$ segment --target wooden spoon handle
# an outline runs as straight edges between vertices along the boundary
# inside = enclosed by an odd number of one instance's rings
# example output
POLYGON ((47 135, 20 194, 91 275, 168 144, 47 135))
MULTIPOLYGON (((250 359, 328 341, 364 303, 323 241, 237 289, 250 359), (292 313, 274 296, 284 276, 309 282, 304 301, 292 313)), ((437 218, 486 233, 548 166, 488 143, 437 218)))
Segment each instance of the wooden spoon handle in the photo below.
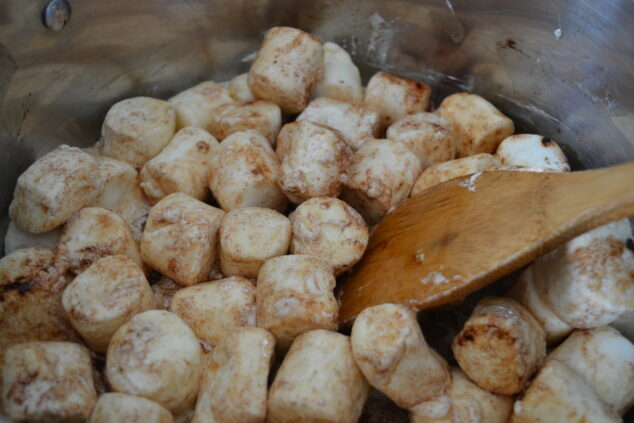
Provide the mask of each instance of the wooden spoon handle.
POLYGON ((594 228, 622 218, 634 216, 634 162, 629 162, 621 165, 595 170, 562 174, 554 174, 548 185, 551 192, 550 201, 544 205, 544 209, 548 216, 553 219, 552 224, 544 233, 543 244, 534 256, 538 256, 573 238, 594 228))

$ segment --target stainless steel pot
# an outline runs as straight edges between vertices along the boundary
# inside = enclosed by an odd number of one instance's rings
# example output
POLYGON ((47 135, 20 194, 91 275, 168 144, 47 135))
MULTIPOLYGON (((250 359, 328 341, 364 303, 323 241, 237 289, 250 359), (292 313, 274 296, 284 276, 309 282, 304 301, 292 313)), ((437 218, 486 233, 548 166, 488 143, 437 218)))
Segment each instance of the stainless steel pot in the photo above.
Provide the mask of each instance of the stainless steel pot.
POLYGON ((436 100, 451 92, 467 90, 482 94, 514 119, 520 131, 536 131, 560 141, 576 168, 596 167, 634 159, 634 3, 630 0, 581 1, 563 0, 535 0, 529 3, 504 0, 310 0, 71 0, 72 14, 64 27, 64 15, 42 15, 48 0, 0 0, 0 179, 0 233, 4 233, 8 206, 17 176, 37 157, 61 143, 84 146, 98 140, 101 121, 108 107, 119 99, 138 94, 165 97, 207 77, 219 81, 248 69, 252 54, 257 48, 263 31, 274 25, 290 25, 312 32, 323 40, 333 40, 348 48, 366 76, 379 69, 423 80, 434 86, 436 100), (45 23, 62 28, 57 32, 45 27, 45 23))
MULTIPOLYGON (((16 178, 34 159, 62 143, 85 146, 97 141, 102 119, 110 104, 134 94, 166 97, 205 78, 220 81, 247 69, 264 31, 273 25, 289 25, 309 31, 324 40, 334 40, 348 49, 366 78, 379 69, 425 81, 434 87, 436 102, 450 92, 465 90, 482 94, 514 119, 519 131, 536 132, 555 138, 562 145, 576 169, 597 167, 634 159, 634 2, 630 0, 534 0, 530 2, 503 0, 170 0, 70 0, 72 11, 69 20, 63 9, 50 13, 62 0, 58 0, 43 14, 47 0, 0 0, 0 234, 3 234, 16 178)), ((376 409, 366 421, 406 421, 406 415, 382 407, 380 398, 375 400, 376 409)))

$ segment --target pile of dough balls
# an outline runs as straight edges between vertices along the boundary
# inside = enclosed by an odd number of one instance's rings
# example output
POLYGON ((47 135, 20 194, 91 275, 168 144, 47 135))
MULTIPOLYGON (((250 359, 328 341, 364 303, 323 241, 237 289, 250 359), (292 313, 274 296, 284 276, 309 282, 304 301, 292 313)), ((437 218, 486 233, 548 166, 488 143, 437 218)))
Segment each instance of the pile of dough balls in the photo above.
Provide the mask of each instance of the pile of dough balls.
POLYGON ((385 304, 363 310, 349 332, 339 331, 336 280, 362 259, 372 227, 406 199, 444 181, 489 170, 570 172, 567 158, 554 140, 540 135, 514 133, 514 122, 477 94, 457 93, 446 97, 433 112, 429 85, 380 71, 363 88, 359 71, 344 48, 291 27, 270 28, 248 72, 223 83, 204 81, 165 100, 146 97, 127 98, 113 105, 104 118, 100 141, 87 150, 63 145, 35 161, 18 179, 10 211, 4 258, 0 259, 0 401, 2 414, 11 420, 35 422, 352 423, 360 420, 371 388, 409 412, 411 423, 457 423, 618 422, 634 401, 634 345, 609 323, 631 332, 634 325, 634 257, 628 219, 592 230, 542 257, 526 268, 507 296, 482 299, 453 342, 453 359, 440 356, 426 341, 414 311, 397 304, 385 304))

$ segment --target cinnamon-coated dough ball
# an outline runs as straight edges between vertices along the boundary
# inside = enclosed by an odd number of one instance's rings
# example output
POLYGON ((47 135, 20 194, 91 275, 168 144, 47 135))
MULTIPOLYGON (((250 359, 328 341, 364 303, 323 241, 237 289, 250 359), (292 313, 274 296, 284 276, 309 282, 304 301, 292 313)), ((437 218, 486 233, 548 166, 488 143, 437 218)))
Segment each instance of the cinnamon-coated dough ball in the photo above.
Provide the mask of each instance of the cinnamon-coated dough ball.
POLYGON ((273 27, 267 31, 256 57, 249 71, 248 82, 252 92, 256 98, 270 101, 279 105, 284 112, 291 114, 300 113, 307 105, 313 88, 322 75, 323 69, 323 52, 321 43, 313 36, 298 29, 287 27, 273 27))
POLYGON ((415 313, 404 306, 393 304, 384 304, 367 308, 357 317, 353 326, 351 338, 353 354, 356 362, 370 384, 385 394, 401 408, 410 408, 420 403, 434 398, 439 395, 444 394, 450 383, 450 377, 447 364, 437 353, 428 346, 416 319, 415 313))
POLYGON ((268 141, 260 134, 251 130, 234 133, 224 140, 220 145, 212 162, 212 169, 209 180, 209 185, 214 196, 224 210, 229 211, 242 207, 262 207, 269 208, 279 211, 284 211, 288 203, 287 199, 280 189, 277 183, 280 173, 280 162, 268 141))
POLYGON ((172 313, 161 310, 150 310, 135 316, 116 331, 108 347, 106 366, 106 376, 113 391, 145 397, 162 405, 176 415, 192 407, 195 401, 199 386, 201 371, 202 350, 194 333, 179 317, 172 313))
POLYGON ((278 143, 283 143, 282 148, 278 147, 278 154, 281 160, 281 173, 279 179, 279 186, 287 197, 294 203, 298 204, 310 198, 325 196, 336 197, 340 194, 352 153, 342 137, 335 130, 305 121, 286 124, 278 136, 278 143))
POLYGON ((424 112, 427 109, 431 95, 431 88, 426 84, 421 82, 395 76, 385 72, 377 72, 369 80, 365 93, 364 104, 365 106, 378 112, 380 116, 383 128, 386 128, 392 124, 408 115, 420 112, 424 112))
POLYGON ((281 127, 281 111, 279 106, 273 102, 261 100, 253 100, 228 104, 218 109, 214 122, 211 128, 211 133, 220 140, 221 140, 236 132, 248 130, 253 130, 259 133, 263 136, 273 145, 281 127))
POLYGON ((204 372, 194 416, 192 423, 205 423, 209 422, 222 423, 264 422, 267 414, 267 397, 268 377, 274 353, 275 338, 264 329, 256 328, 240 328, 228 334, 217 348, 210 354, 204 367, 204 372))
POLYGON ((209 131, 214 123, 217 110, 221 107, 233 102, 230 92, 227 88, 215 82, 209 81, 205 81, 183 91, 177 94, 168 100, 169 105, 175 110, 176 116, 176 125, 177 129, 181 129, 190 126, 198 127, 209 131))
POLYGON ((386 139, 369 141, 362 145, 353 155, 342 195, 342 199, 347 202, 359 212, 370 225, 377 223, 383 216, 408 198, 411 190, 422 169, 420 162, 416 156, 402 143, 386 139))
POLYGON ((167 145, 174 134, 176 127, 176 114, 173 108, 166 102, 158 99, 147 97, 135 97, 123 100, 113 105, 107 113, 102 126, 102 132, 103 143, 102 154, 129 163, 138 170, 149 160, 158 154, 167 145))
POLYGON ((311 101, 304 111, 297 118, 297 122, 308 121, 328 127, 337 131, 342 135, 350 148, 354 151, 356 150, 367 141, 374 139, 380 135, 380 119, 378 113, 361 105, 354 104, 325 97, 320 97, 311 101))
POLYGON ((410 410, 410 423, 506 423, 512 411, 513 401, 512 397, 490 393, 474 383, 459 369, 453 368, 451 372, 451 383, 447 393, 439 396, 431 400, 417 405, 410 410))
POLYGON ((154 206, 150 212, 140 244, 141 255, 147 265, 172 279, 181 285, 187 286, 208 280, 208 276, 216 261, 218 232, 224 214, 222 210, 206 204, 182 193, 175 193, 167 196, 154 206))
POLYGON ((548 304, 546 304, 537 291, 535 285, 534 270, 534 266, 532 263, 522 272, 517 282, 509 291, 507 295, 521 304, 532 314, 541 325, 544 330, 547 345, 554 344, 569 335, 573 328, 561 319, 559 317, 548 304))
POLYGON ((323 43, 324 59, 323 77, 317 83, 313 92, 313 97, 328 97, 337 100, 352 103, 360 103, 363 99, 363 94, 362 83, 359 70, 350 57, 349 53, 338 45, 332 42, 323 43))
POLYGON ((454 159, 456 152, 455 143, 451 126, 448 121, 434 113, 426 113, 422 112, 407 116, 397 121, 388 128, 386 138, 404 143, 410 151, 416 155, 424 169, 432 165, 454 159))
POLYGON ((458 177, 494 169, 500 165, 498 160, 494 155, 483 153, 467 157, 434 164, 424 170, 417 179, 412 190, 412 196, 420 193, 433 186, 458 177))
POLYGON ((61 303, 62 294, 67 284, 66 280, 59 272, 55 265, 55 257, 52 251, 45 249, 29 248, 14 251, 0 259, 0 288, 2 292, 0 299, 0 356, 5 348, 14 344, 30 341, 78 341, 79 337, 73 329, 65 313, 61 303))
POLYGON ((228 278, 199 284, 178 290, 172 298, 169 310, 183 319, 194 332, 207 351, 219 345, 222 340, 238 328, 256 325, 255 287, 251 281, 241 277, 230 277, 228 278))
POLYGON ((156 156, 145 164, 140 172, 141 186, 151 203, 154 204, 171 193, 180 192, 184 193, 199 200, 203 201, 209 196, 208 181, 211 165, 211 159, 219 142, 204 129, 193 127, 185 127, 177 132, 167 146, 156 156))
POLYGON ((555 422, 578 423, 618 423, 623 421, 609 406, 602 402, 593 389, 575 372, 565 364, 557 360, 548 360, 521 398, 515 402, 510 423, 546 423, 555 422))
POLYGON ((1 369, 2 385, 1 397, 3 411, 11 421, 46 422, 82 422, 88 418, 97 399, 94 382, 90 354, 87 349, 75 343, 63 342, 29 342, 10 346, 5 352, 1 369))
POLYGON ((539 258, 533 263, 535 287, 541 298, 564 322, 575 328, 590 328, 609 324, 620 316, 634 309, 634 253, 628 248, 627 243, 632 236, 631 224, 628 219, 623 219, 592 230, 575 238, 564 245, 539 258))
POLYGON ((369 386, 354 360, 349 337, 341 334, 324 330, 313 330, 298 337, 293 343, 277 373, 269 392, 267 423, 292 423, 300 421, 306 423, 354 423, 358 421, 369 391, 369 386))
POLYGON ((566 157, 562 150, 554 140, 540 135, 528 134, 518 134, 505 138, 500 144, 497 149, 496 155, 502 164, 508 166, 517 166, 534 167, 551 169, 562 172, 566 172, 570 171, 570 166, 566 157))
POLYGON ((219 235, 220 241, 220 267, 224 275, 237 275, 249 278, 256 278, 263 263, 268 259, 286 254, 288 251, 291 239, 291 224, 288 218, 275 210, 257 207, 237 208, 226 214, 222 222, 219 235))
POLYGON ((118 328, 136 314, 155 308, 155 300, 151 289, 143 272, 136 263, 124 256, 116 255, 102 258, 96 261, 84 271, 77 276, 65 289, 62 299, 64 309, 71 323, 92 350, 105 355, 110 339, 118 328))
POLYGON ((97 161, 100 173, 104 181, 103 186, 103 191, 95 203, 95 206, 107 209, 119 215, 128 225, 133 238, 137 241, 140 239, 147 216, 151 207, 139 183, 139 174, 135 168, 125 162, 104 156, 95 156, 97 161))
POLYGON ((634 402, 634 345, 616 330, 607 326, 602 326, 594 329, 576 330, 548 356, 548 360, 555 359, 564 363, 584 379, 586 383, 594 389, 600 399, 611 407, 619 414, 624 414, 634 402))
POLYGON ((277 339, 278 347, 282 350, 286 349, 295 337, 307 331, 315 329, 325 329, 336 330, 338 323, 338 305, 333 292, 336 281, 328 265, 321 259, 313 256, 301 255, 288 255, 270 259, 264 263, 259 272, 256 288, 256 303, 257 325, 271 332, 277 339))
POLYGON ((462 370, 479 386, 493 393, 511 395, 520 392, 525 386, 531 376, 540 366, 546 354, 545 334, 540 324, 525 308, 515 301, 508 298, 489 297, 480 301, 460 332, 456 337, 452 346, 453 353, 462 370))
POLYGON ((9 214, 11 218, 23 231, 33 234, 48 232, 61 225, 84 207, 91 205, 98 199, 103 189, 103 182, 97 162, 93 157, 77 148, 62 145, 36 161, 18 178, 14 192, 13 199, 9 207, 9 214))
POLYGON ((502 140, 512 135, 514 131, 513 121, 500 112, 494 105, 478 95, 467 93, 456 93, 445 98, 437 111, 440 115, 451 123, 455 137, 458 157, 464 157, 482 153, 493 154, 502 140))
POLYGON ((291 244, 291 253, 296 254, 304 254, 318 256, 325 260, 332 268, 336 276, 349 269, 360 260, 367 246, 369 238, 369 231, 361 215, 345 202, 335 198, 323 197, 317 197, 304 202, 289 216, 293 234, 291 244))
POLYGON ((88 207, 83 209, 66 223, 56 249, 56 256, 58 267, 63 270, 76 274, 80 273, 97 260, 103 257, 114 255, 125 255, 140 267, 143 266, 136 242, 133 237, 127 224, 119 215, 106 209, 95 207, 88 207))

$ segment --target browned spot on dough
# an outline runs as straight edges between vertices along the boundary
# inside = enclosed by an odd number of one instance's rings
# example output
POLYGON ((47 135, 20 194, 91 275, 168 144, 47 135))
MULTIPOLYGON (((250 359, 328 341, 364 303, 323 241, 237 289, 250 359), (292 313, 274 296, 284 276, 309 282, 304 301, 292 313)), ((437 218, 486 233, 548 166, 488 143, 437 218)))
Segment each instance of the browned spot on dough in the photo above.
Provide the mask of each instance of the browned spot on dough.
POLYGON ((203 141, 199 141, 196 143, 196 147, 198 151, 203 152, 208 152, 209 150, 209 145, 207 142, 203 141))
POLYGON ((463 345, 467 342, 470 342, 474 340, 473 335, 472 337, 471 333, 466 333, 458 340, 458 344, 462 346, 463 345))
POLYGON ((12 291, 16 291, 20 294, 23 294, 27 292, 33 288, 33 283, 24 282, 20 282, 16 281, 17 282, 10 283, 6 285, 2 286, 2 288, 5 292, 12 291))
POLYGON ((178 269, 179 266, 178 265, 176 258, 170 258, 168 261, 168 270, 172 273, 176 273, 178 269))

